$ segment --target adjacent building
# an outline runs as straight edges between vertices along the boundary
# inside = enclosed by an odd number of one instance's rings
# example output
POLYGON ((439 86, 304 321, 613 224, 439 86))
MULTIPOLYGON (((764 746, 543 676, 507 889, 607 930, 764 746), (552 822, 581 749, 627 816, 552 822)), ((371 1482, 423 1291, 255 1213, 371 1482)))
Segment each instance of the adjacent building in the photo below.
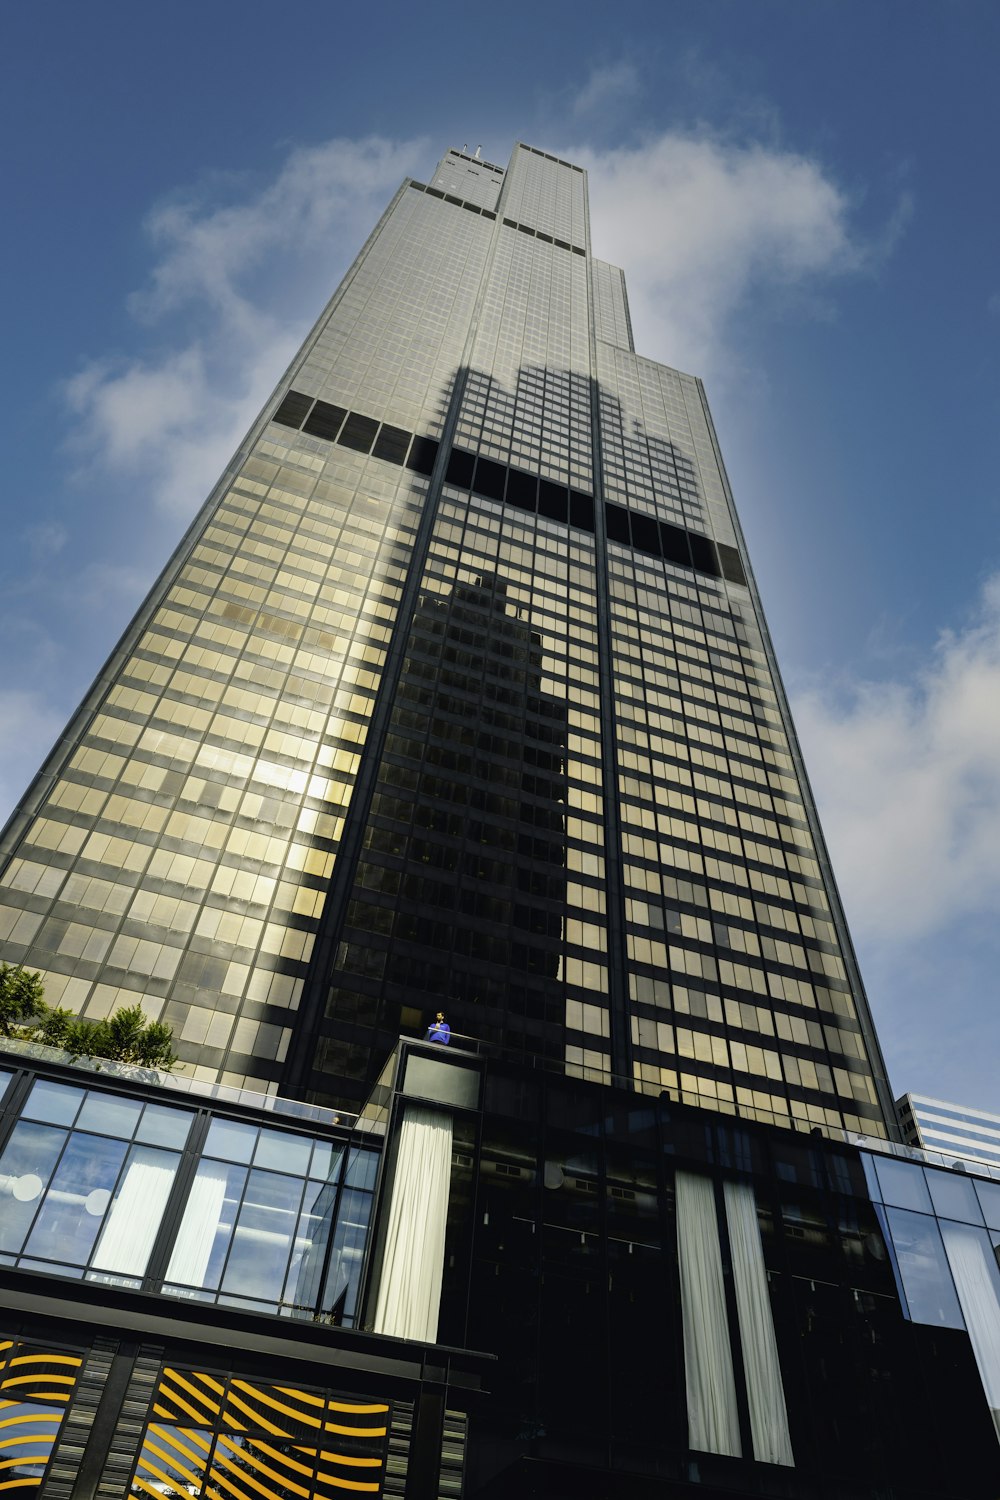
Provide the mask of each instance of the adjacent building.
POLYGON ((975 1160, 1000 1167, 1000 1115, 946 1102, 922 1095, 907 1093, 898 1098, 896 1107, 904 1141, 926 1151, 975 1160))
POLYGON ((521 143, 505 168, 450 150, 429 183, 404 182, 0 838, 0 958, 42 971, 48 1000, 97 1018, 133 1002, 172 1026, 183 1067, 170 1076, 90 1062, 7 1039, 0 1058, 0 1486, 55 1500, 123 1500, 128 1495, 320 1500, 346 1491, 411 1500, 752 1495, 798 1500, 988 1500, 999 1484, 1000 1174, 984 1164, 961 1176, 898 1142, 896 1115, 700 381, 636 354, 623 272, 592 256, 584 171, 521 143), (447 1048, 423 1037, 439 1009, 452 1026, 447 1048))

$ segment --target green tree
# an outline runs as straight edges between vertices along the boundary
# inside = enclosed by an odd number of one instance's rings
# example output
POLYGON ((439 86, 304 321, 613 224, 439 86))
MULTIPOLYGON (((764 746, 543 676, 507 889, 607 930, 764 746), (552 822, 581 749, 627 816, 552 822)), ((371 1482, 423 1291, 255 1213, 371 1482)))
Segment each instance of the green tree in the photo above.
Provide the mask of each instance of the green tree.
POLYGON ((72 1018, 65 1031, 61 1046, 75 1055, 101 1058, 170 1072, 177 1060, 171 1049, 173 1030, 165 1023, 148 1021, 139 1004, 131 1007, 123 1007, 104 1020, 94 1021, 72 1018))
POLYGON ((77 1019, 73 1012, 60 1008, 52 1008, 43 1003, 43 1013, 36 1027, 33 1039, 52 1047, 65 1049, 67 1037, 72 1026, 77 1019))
POLYGON ((44 990, 40 974, 0 962, 0 1035, 29 1039, 62 1049, 75 1057, 100 1058, 170 1072, 178 1060, 172 1050, 173 1031, 168 1024, 148 1020, 140 1005, 121 1008, 106 1019, 95 1021, 84 1019, 65 1009, 49 1007, 44 1000, 44 990))
POLYGON ((21 966, 13 966, 0 962, 0 1033, 8 1037, 25 1028, 33 1027, 44 1014, 43 987, 40 974, 26 970, 21 966))

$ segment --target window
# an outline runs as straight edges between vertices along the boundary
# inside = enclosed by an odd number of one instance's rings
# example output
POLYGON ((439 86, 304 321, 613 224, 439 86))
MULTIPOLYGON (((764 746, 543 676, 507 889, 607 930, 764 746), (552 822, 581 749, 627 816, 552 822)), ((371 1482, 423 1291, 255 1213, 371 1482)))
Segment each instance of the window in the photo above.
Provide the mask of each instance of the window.
POLYGON ((176 1295, 294 1316, 309 1316, 319 1309, 338 1322, 353 1322, 371 1208, 374 1154, 351 1148, 344 1175, 344 1150, 339 1144, 216 1118, 212 1122, 167 1269, 165 1290, 176 1295))
POLYGON ((0 1490, 17 1490, 22 1496, 38 1493, 82 1364, 81 1356, 70 1352, 28 1344, 0 1334, 0 1490))
POLYGON ((224 1377, 193 1369, 168 1367, 163 1370, 150 1407, 158 1419, 149 1423, 129 1491, 159 1500, 165 1494, 294 1495, 304 1500, 332 1500, 345 1490, 376 1493, 381 1490, 389 1410, 387 1403, 335 1395, 326 1390, 300 1389, 224 1377))
POLYGON ((0 1218, 0 1260, 26 1268, 131 1286, 140 1285, 162 1219, 192 1117, 189 1111, 41 1080, 37 1082, 0 1158, 0 1188, 6 1198, 0 1218))

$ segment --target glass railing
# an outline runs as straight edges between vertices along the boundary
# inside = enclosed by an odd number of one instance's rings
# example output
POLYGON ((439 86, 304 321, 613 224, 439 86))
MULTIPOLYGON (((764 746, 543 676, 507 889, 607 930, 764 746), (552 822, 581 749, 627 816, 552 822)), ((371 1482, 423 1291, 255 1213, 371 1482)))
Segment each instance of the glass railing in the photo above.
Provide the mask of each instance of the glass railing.
POLYGON ((233 1104, 309 1124, 355 1127, 358 1117, 354 1114, 281 1096, 192 1078, 179 1074, 117 1062, 108 1059, 77 1056, 44 1044, 0 1036, 0 1052, 12 1054, 33 1062, 52 1063, 89 1073, 167 1090, 216 1102, 233 1104))

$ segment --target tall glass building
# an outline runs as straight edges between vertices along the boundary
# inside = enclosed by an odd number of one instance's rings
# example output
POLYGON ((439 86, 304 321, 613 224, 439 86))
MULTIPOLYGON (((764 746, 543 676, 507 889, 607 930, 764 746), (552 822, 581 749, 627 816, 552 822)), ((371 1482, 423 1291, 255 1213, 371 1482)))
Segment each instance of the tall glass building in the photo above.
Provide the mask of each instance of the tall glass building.
POLYGON ((584 172, 522 144, 506 170, 450 150, 429 184, 405 181, 6 829, 0 848, 0 959, 41 970, 48 1000, 97 1018, 133 1002, 172 1025, 183 1066, 171 1074, 75 1056, 0 1034, 0 1489, 44 1500, 334 1500, 344 1492, 384 1500, 995 1500, 1000 1484, 1000 1167, 903 1145, 700 382, 635 354, 623 272, 592 257, 584 172), (447 1046, 424 1036, 439 1009, 453 1028, 447 1046))
POLYGON ((404 182, 8 825, 0 847, 0 939, 5 957, 43 972, 48 1000, 95 1018, 129 1002, 170 1023, 190 1077, 343 1105, 363 1098, 394 1040, 443 1008, 456 1032, 599 1079, 762 1121, 883 1133, 895 1114, 700 381, 635 353, 623 272, 593 257, 583 170, 522 143, 505 169, 449 150, 430 184, 404 182))

